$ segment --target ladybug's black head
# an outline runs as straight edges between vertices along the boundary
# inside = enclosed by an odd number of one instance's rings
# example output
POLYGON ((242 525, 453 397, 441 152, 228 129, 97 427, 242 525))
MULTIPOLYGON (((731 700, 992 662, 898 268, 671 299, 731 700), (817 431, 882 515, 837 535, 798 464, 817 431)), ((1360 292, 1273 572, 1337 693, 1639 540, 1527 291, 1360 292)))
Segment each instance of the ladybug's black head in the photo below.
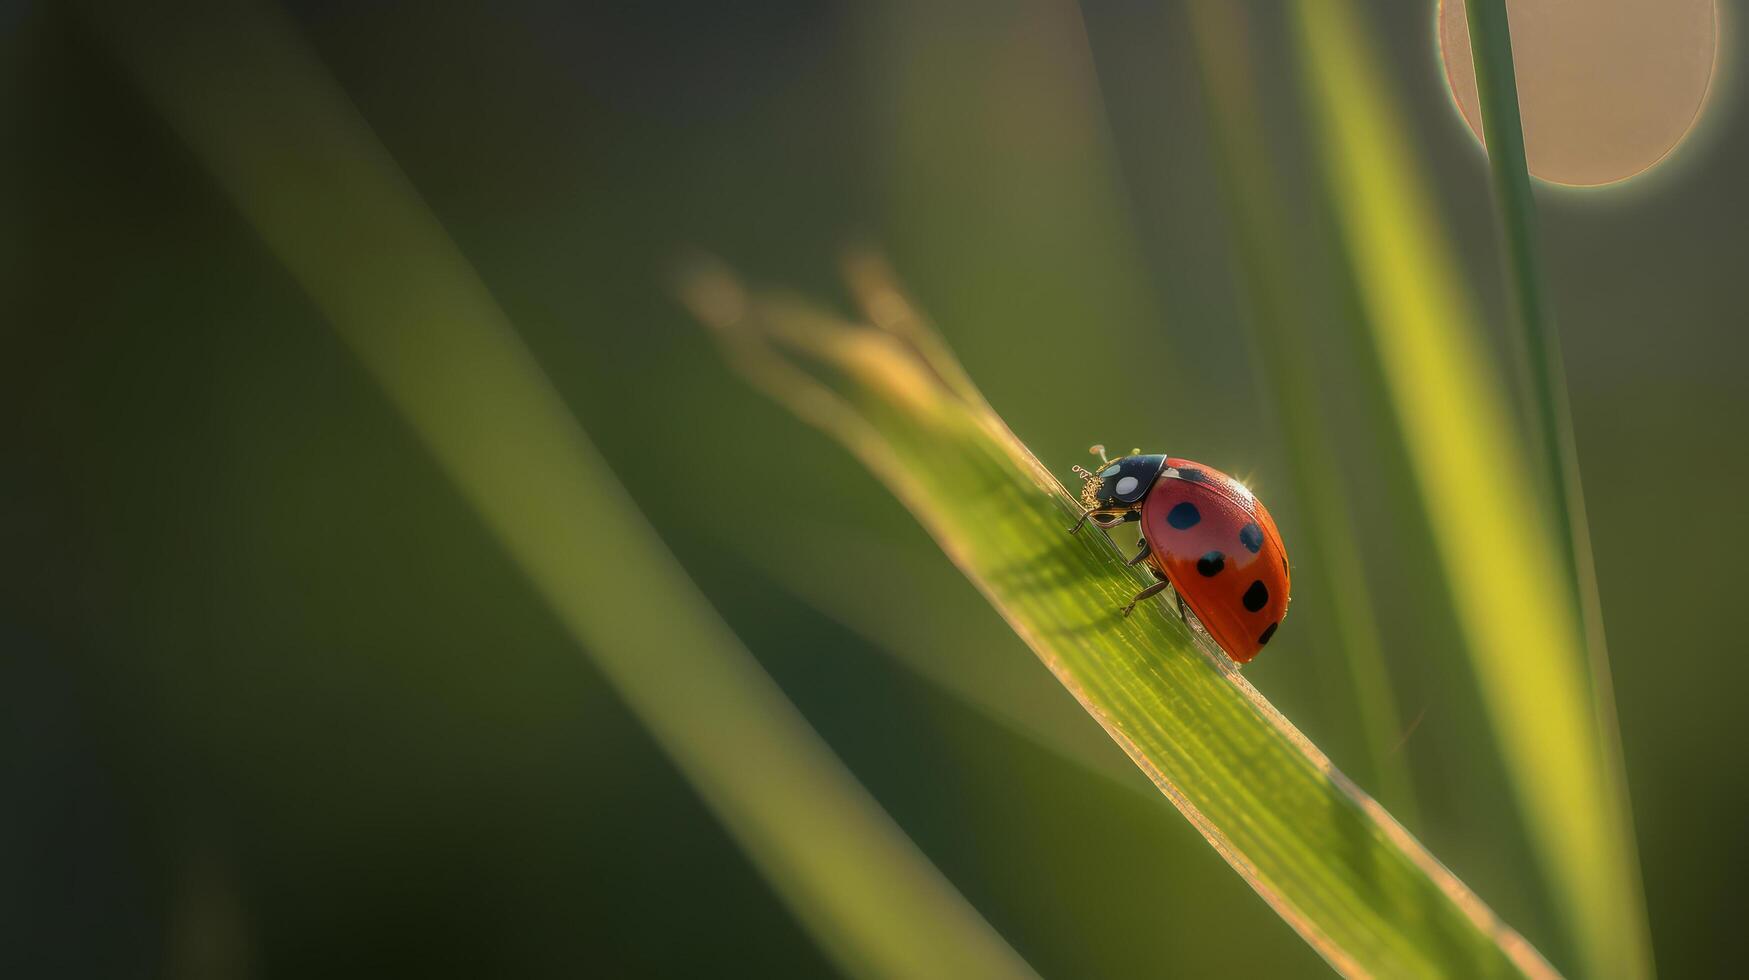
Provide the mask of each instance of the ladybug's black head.
POLYGON ((1143 498, 1152 487, 1166 465, 1166 454, 1142 454, 1138 453, 1103 462, 1101 468, 1089 475, 1082 493, 1082 502, 1091 509, 1114 508, 1135 504, 1143 498))

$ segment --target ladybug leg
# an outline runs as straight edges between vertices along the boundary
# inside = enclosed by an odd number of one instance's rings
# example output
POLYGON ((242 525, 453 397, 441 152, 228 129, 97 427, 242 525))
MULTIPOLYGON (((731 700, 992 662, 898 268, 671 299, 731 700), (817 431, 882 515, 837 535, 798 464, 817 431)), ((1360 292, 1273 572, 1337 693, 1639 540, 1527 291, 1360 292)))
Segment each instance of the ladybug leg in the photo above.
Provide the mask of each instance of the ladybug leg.
POLYGON ((1125 563, 1130 566, 1137 565, 1150 556, 1151 549, 1146 537, 1142 537, 1140 544, 1140 548, 1136 555, 1125 563))
POLYGON ((1161 592, 1168 587, 1169 583, 1163 580, 1150 585, 1139 592, 1132 598, 1129 604, 1122 608, 1121 615, 1128 617, 1138 603, 1161 592))
POLYGON ((1091 520, 1094 525, 1106 531, 1126 522, 1139 520, 1140 514, 1139 509, 1133 508, 1124 509, 1092 508, 1084 511, 1076 523, 1068 531, 1072 534, 1077 534, 1083 525, 1091 520))
POLYGON ((1078 533, 1081 528, 1087 522, 1094 512, 1090 509, 1084 511, 1081 516, 1073 526, 1069 529, 1069 533, 1073 535, 1078 533))
POLYGON ((1177 590, 1174 590, 1174 596, 1178 611, 1182 621, 1188 624, 1188 619, 1182 596, 1177 590))

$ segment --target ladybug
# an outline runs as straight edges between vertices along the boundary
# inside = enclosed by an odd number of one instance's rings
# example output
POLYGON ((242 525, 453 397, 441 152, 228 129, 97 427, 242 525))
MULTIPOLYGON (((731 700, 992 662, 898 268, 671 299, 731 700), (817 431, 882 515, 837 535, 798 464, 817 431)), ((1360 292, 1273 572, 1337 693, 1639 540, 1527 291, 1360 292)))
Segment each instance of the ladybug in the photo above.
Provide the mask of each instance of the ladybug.
POLYGON ((1127 564, 1146 563, 1159 581, 1140 591, 1122 611, 1126 617, 1140 601, 1173 587, 1181 617, 1188 607, 1211 637, 1238 663, 1249 663, 1272 638, 1288 609, 1290 580, 1286 551, 1270 513, 1242 483, 1211 467, 1186 459, 1137 451, 1115 460, 1105 458, 1104 447, 1094 446, 1103 466, 1096 472, 1074 467, 1085 482, 1080 499, 1086 510, 1070 532, 1077 532, 1089 520, 1103 530, 1139 520, 1142 548, 1127 564))

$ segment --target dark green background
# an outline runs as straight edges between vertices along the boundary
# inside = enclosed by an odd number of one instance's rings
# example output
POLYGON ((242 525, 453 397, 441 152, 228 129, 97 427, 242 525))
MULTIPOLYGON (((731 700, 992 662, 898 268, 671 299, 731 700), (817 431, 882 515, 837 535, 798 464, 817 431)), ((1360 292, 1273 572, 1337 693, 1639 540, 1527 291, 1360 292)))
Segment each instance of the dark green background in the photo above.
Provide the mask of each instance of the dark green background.
MULTIPOLYGON (((0 969, 10 976, 822 974, 831 968, 566 636, 373 384, 80 17, 50 2, 0 12, 3 322, 0 352, 0 778, 0 969)), ((882 247, 1020 437, 1062 472, 1093 442, 1166 448, 1248 477, 1294 543, 1298 522, 1270 400, 1257 390, 1183 17, 1169 4, 1014 5, 629 4, 615 10, 524 0, 500 4, 289 3, 298 24, 494 293, 639 503, 728 622, 920 847, 1036 969, 1049 976, 1319 974, 1323 965, 1134 773, 1127 786, 1079 766, 927 681, 799 600, 765 570, 799 535, 856 532, 942 562, 904 512, 839 450, 742 386, 669 294, 668 264, 685 247, 709 248, 751 276, 835 300, 838 249, 860 241, 882 247)), ((1725 66, 1693 144, 1648 177, 1605 191, 1540 190, 1550 298, 1562 324, 1658 963, 1666 977, 1719 973, 1745 954, 1742 582, 1746 225, 1749 130, 1727 30, 1725 66)), ((1307 294, 1305 329, 1368 559, 1371 589, 1410 737, 1423 841, 1558 964, 1571 962, 1537 882, 1444 601, 1426 592, 1432 558, 1399 449, 1381 437, 1348 329, 1291 44, 1275 4, 1252 11, 1258 82, 1307 294)), ((1470 285, 1493 324, 1505 321, 1484 159, 1444 93, 1428 4, 1375 4, 1368 10, 1470 285)), ((1328 583, 1297 557, 1295 620, 1246 675, 1363 783, 1365 754, 1340 653, 1326 645, 1328 583)), ((1043 670, 968 587, 933 594, 1025 673, 1043 670)), ((1474 474, 1475 507, 1512 508, 1524 478, 1508 469, 1474 474)), ((844 564, 842 587, 917 597, 844 564)))

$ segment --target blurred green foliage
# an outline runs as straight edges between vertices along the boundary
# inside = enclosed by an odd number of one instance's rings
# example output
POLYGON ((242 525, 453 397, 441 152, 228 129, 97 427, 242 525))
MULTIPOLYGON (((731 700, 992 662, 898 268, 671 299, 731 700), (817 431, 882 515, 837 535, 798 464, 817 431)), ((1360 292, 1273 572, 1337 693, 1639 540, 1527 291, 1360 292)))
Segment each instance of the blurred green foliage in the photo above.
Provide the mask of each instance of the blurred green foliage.
MULTIPOLYGON (((0 373, 0 693, 7 720, 3 955, 7 975, 820 974, 830 966, 587 662, 312 305, 75 13, 28 3, 0 12, 0 111, 6 122, 0 373)), ((1249 361, 1184 16, 1174 5, 970 5, 869 8, 801 3, 588 9, 519 0, 502 4, 291 3, 298 24, 503 307, 644 512, 726 620, 888 811, 1005 938, 1045 976, 1318 975, 1325 968, 1166 806, 1125 788, 1121 765, 1098 776, 972 698, 931 680, 797 597, 772 568, 810 567, 814 583, 918 606, 980 643, 1015 643, 987 686, 1034 692, 1037 715, 1117 758, 971 588, 953 577, 905 581, 869 571, 942 560, 909 518, 848 457, 735 380, 665 285, 680 248, 709 246, 761 278, 831 295, 837 250, 849 238, 880 244, 1022 439, 1063 470, 1094 441, 1192 454, 1249 479, 1293 543, 1304 539, 1284 450, 1249 361), (839 532, 896 556, 888 567, 843 558, 839 532)), ((1740 880, 1749 859, 1734 817, 1749 800, 1735 697, 1749 677, 1729 594, 1749 523, 1733 502, 1749 471, 1734 438, 1747 406, 1740 292, 1749 118, 1729 88, 1716 94, 1695 144, 1649 175, 1607 192, 1540 191, 1549 302, 1559 310, 1658 967, 1666 976, 1704 975, 1741 959, 1740 880)), ((1569 967, 1444 599, 1426 592, 1433 556, 1399 449, 1380 435, 1377 395, 1354 370, 1352 318, 1285 25, 1271 4, 1253 9, 1257 95, 1306 285, 1304 329, 1403 717, 1424 843, 1559 966, 1569 967)), ((1423 5, 1372 4, 1406 129, 1454 236, 1456 270, 1493 326, 1506 322, 1483 156, 1447 102, 1423 5)), ((1333 589, 1297 558, 1295 617, 1246 675, 1339 764, 1358 771, 1367 749, 1339 652, 1321 645, 1333 589)), ((1475 473, 1477 508, 1514 507, 1517 473, 1475 473)), ((1482 338, 1503 366, 1503 334, 1482 338)))

